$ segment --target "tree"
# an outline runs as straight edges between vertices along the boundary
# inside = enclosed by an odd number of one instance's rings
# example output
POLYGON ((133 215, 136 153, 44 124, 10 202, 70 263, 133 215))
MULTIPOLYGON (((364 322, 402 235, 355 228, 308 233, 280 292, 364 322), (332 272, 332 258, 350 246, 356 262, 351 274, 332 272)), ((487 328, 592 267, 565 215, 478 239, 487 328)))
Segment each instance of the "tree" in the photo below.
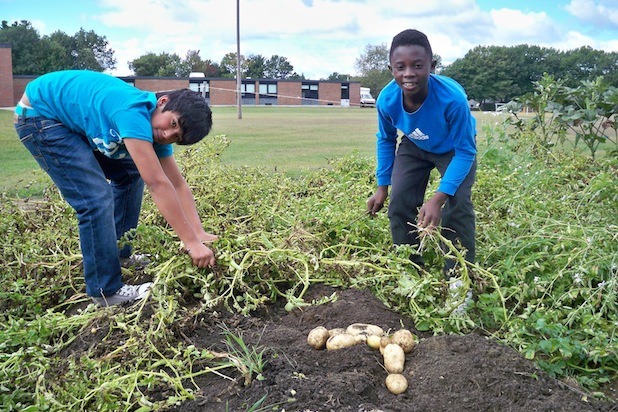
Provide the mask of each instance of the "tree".
POLYGON ((350 81, 351 77, 349 74, 341 74, 337 72, 333 72, 328 76, 327 80, 332 81, 339 81, 343 82, 350 81))
POLYGON ((355 61, 355 67, 359 76, 362 77, 366 77, 372 73, 378 72, 389 71, 388 67, 389 63, 389 50, 385 42, 379 45, 366 45, 364 53, 355 61))
POLYGON ((44 73, 39 63, 39 59, 43 52, 38 31, 34 29, 29 21, 24 20, 9 25, 7 21, 3 20, 0 29, 0 43, 6 43, 11 44, 12 52, 13 74, 22 75, 35 75, 44 73))
POLYGON ((458 81, 465 89, 470 99, 474 99, 480 102, 489 101, 508 101, 515 97, 526 93, 532 89, 532 83, 530 79, 534 77, 532 55, 539 59, 540 53, 536 52, 527 54, 528 45, 513 47, 491 46, 478 46, 468 52, 463 59, 459 59, 443 69, 442 74, 458 81))
POLYGON ((46 51, 39 57, 38 71, 39 69, 41 73, 47 73, 55 71, 63 70, 71 66, 71 60, 70 49, 68 49, 62 44, 56 41, 52 40, 48 37, 44 37, 41 41, 41 49, 46 51))
POLYGON ((198 72, 203 73, 204 69, 202 60, 200 56, 200 50, 188 50, 185 59, 182 61, 180 74, 183 76, 189 76, 190 73, 194 72, 198 72))
POLYGON ((508 101, 532 92, 535 83, 548 74, 564 82, 565 86, 576 87, 583 81, 593 81, 598 76, 602 76, 612 84, 618 82, 618 53, 608 53, 586 47, 568 51, 560 52, 552 48, 544 48, 537 46, 520 45, 512 47, 494 46, 478 46, 471 50, 461 59, 457 60, 442 70, 441 74, 454 78, 466 89, 469 97, 479 101, 494 100, 508 101))
POLYGON ((156 76, 167 77, 182 76, 182 66, 180 57, 176 54, 171 54, 164 52, 157 54, 150 52, 128 63, 130 68, 136 76, 156 76))
POLYGON ((113 50, 109 48, 109 44, 104 36, 99 36, 93 31, 86 32, 82 27, 74 36, 69 36, 65 33, 61 31, 57 31, 48 36, 43 36, 42 43, 49 41, 57 51, 56 56, 49 56, 53 61, 47 62, 47 53, 42 59, 43 66, 53 67, 61 64, 61 69, 84 69, 102 72, 106 70, 115 68, 116 62, 113 50), (65 53, 61 53, 62 48, 65 53))
MULTIPOLYGON (((228 52, 222 59, 220 65, 220 69, 221 77, 226 78, 236 78, 237 58, 236 59, 237 54, 234 52, 228 52)), ((244 56, 241 54, 240 58, 241 68, 241 73, 246 73, 247 69, 247 62, 244 56)))
POLYGON ((247 59, 247 72, 243 74, 246 76, 244 77, 257 79, 265 77, 265 72, 266 60, 264 56, 260 55, 250 55, 247 59))
POLYGON ((214 63, 210 60, 203 60, 200 56, 200 50, 188 50, 185 58, 180 65, 179 76, 189 76, 190 73, 194 72, 203 73, 205 77, 218 77, 220 72, 218 63, 214 63))
POLYGON ((294 73, 294 69, 292 65, 287 58, 277 55, 273 55, 267 60, 265 65, 264 76, 268 78, 277 79, 287 79, 291 77, 294 73))
POLYGON ((213 61, 207 59, 203 61, 204 65, 204 69, 203 71, 206 77, 220 77, 221 75, 221 70, 219 64, 216 62, 211 62, 213 61))
POLYGON ((565 81, 565 85, 571 87, 578 87, 582 81, 587 80, 591 81, 600 76, 607 77, 606 80, 610 80, 609 84, 616 84, 618 65, 618 53, 607 53, 604 51, 595 50, 586 46, 566 52, 562 53, 560 61, 560 67, 562 70, 562 74, 561 78, 565 81))
POLYGON ((56 31, 52 35, 40 37, 37 31, 31 26, 30 22, 24 20, 8 25, 7 21, 3 21, 0 30, 0 42, 11 44, 12 51, 13 69, 14 74, 38 75, 53 71, 71 69, 87 69, 97 71, 102 71, 114 68, 116 63, 114 56, 114 51, 110 48, 105 36, 99 36, 93 31, 86 31, 82 28, 75 35, 70 36, 61 31, 56 31))
POLYGON ((113 49, 109 48, 109 44, 105 36, 99 36, 93 30, 87 31, 81 28, 73 37, 73 45, 71 55, 72 55, 75 69, 87 69, 97 71, 103 71, 116 68, 116 61, 113 49))
POLYGON ((382 88, 384 88, 392 78, 390 71, 388 67, 389 63, 389 50, 386 43, 379 45, 367 45, 363 54, 356 60, 355 65, 358 75, 358 79, 364 87, 369 87, 372 91, 374 96, 378 95, 382 88))

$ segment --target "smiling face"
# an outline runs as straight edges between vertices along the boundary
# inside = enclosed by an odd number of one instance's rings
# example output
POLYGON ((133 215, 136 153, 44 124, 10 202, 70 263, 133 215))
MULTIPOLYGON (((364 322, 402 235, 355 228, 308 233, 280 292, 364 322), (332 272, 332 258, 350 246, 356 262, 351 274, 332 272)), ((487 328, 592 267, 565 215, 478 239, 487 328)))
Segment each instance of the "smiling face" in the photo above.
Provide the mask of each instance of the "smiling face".
POLYGON ((428 92, 428 83, 429 77, 435 66, 435 62, 432 56, 424 47, 417 45, 402 45, 395 48, 391 55, 389 67, 396 82, 403 91, 404 99, 404 105, 407 111, 413 111, 418 109, 425 99, 428 92))
POLYGON ((167 101, 167 96, 163 96, 157 100, 157 106, 151 118, 151 123, 153 134, 153 138, 154 142, 162 144, 168 144, 177 143, 182 140, 183 132, 179 122, 180 117, 178 113, 174 111, 162 111, 167 101))

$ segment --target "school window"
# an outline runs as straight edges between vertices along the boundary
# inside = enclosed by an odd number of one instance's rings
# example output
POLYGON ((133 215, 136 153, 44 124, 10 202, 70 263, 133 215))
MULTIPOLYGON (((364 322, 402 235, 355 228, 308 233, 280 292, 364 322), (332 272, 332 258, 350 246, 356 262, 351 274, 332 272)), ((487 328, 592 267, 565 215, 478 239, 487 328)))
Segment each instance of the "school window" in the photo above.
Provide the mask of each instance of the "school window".
POLYGON ((265 97, 272 97, 277 95, 277 84, 275 83, 260 83, 259 88, 259 90, 260 98, 265 97))
POLYGON ((313 105, 318 104, 318 82, 304 82, 302 85, 302 104, 313 105))
POLYGON ((341 98, 342 100, 346 100, 350 98, 349 95, 349 83, 342 83, 341 86, 341 98))
POLYGON ((190 81, 189 88, 191 90, 202 94, 203 97, 207 98, 211 97, 209 95, 209 82, 207 81, 200 80, 198 81, 190 81))
POLYGON ((242 83, 241 86, 241 92, 243 95, 248 93, 249 94, 254 95, 255 93, 255 83, 242 83))
POLYGON ((277 105, 278 101, 277 98, 277 83, 274 81, 264 80, 260 81, 259 88, 259 105, 277 105))
POLYGON ((256 101, 256 87, 254 81, 243 81, 240 86, 241 98, 241 104, 254 105, 256 101))

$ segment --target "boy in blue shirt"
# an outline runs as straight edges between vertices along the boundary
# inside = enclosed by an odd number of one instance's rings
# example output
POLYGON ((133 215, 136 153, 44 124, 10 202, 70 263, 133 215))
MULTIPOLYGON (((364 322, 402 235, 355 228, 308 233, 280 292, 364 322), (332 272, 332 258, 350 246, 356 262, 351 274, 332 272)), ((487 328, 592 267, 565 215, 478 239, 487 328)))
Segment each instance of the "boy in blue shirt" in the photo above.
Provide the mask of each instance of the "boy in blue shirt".
POLYGON ((202 268, 215 265, 214 252, 204 244, 217 238, 204 230, 196 209, 194 198, 174 159, 172 144, 189 145, 199 141, 211 131, 213 114, 203 96, 187 89, 155 93, 140 90, 119 79, 106 74, 82 70, 68 70, 43 75, 30 82, 16 108, 15 128, 22 142, 52 179, 64 198, 76 210, 87 294, 102 307, 142 299, 153 284, 129 285, 122 283, 121 260, 131 255, 129 245, 119 249, 118 240, 128 231, 137 226, 145 184, 159 210, 183 243, 195 266, 202 268))
MULTIPOLYGON (((419 231, 432 229, 442 224, 442 234, 456 245, 461 244, 466 250, 466 261, 475 262, 475 216, 471 199, 471 190, 476 176, 476 122, 470 111, 465 90, 451 78, 433 74, 436 64, 429 41, 424 34, 416 30, 405 30, 393 38, 389 54, 389 68, 394 78, 379 94, 376 104, 378 116, 377 149, 377 190, 367 203, 369 213, 375 215, 383 206, 388 195, 388 186, 391 186, 391 197, 388 209, 392 237, 395 244, 419 245, 419 231), (441 178, 437 191, 425 201, 425 195, 431 171, 435 168, 439 171, 441 178), (397 131, 404 133, 397 148, 397 131)), ((447 277, 456 262, 447 260, 444 270, 447 277)), ((420 265, 424 264, 421 256, 412 255, 411 260, 420 265)))

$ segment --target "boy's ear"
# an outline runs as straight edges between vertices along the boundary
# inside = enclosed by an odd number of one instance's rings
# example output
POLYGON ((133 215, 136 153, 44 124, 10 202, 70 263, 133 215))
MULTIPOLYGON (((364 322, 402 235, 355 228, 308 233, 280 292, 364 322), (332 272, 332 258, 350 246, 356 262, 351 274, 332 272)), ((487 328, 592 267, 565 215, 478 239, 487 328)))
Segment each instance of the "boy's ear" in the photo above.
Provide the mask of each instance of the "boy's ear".
POLYGON ((160 97, 159 98, 157 101, 157 106, 165 106, 165 104, 169 101, 169 97, 168 95, 164 95, 160 97))
POLYGON ((432 59, 431 66, 431 73, 434 73, 436 68, 437 62, 437 60, 436 59, 432 59))

